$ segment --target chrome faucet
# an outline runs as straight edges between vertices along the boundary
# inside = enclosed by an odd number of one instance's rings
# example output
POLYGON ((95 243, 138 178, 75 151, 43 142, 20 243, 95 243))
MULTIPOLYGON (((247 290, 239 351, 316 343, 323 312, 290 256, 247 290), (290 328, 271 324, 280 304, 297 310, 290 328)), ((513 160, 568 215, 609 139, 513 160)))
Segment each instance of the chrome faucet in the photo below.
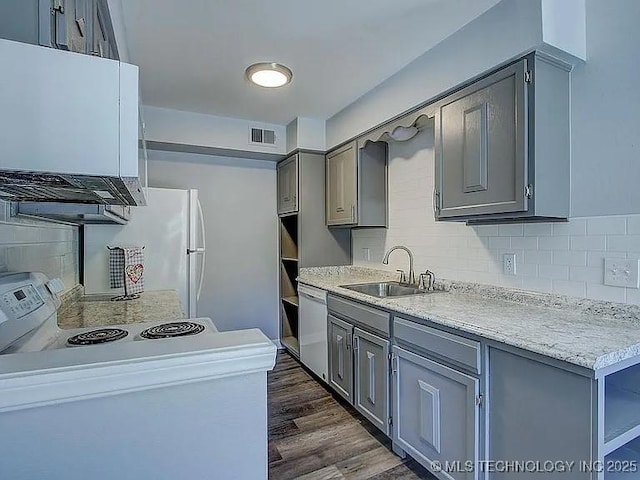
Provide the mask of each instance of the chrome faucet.
POLYGON ((413 255, 410 249, 404 246, 398 245, 390 248, 386 253, 382 261, 383 264, 388 265, 389 261, 389 257, 392 252, 399 249, 404 251, 408 253, 409 259, 409 271, 408 284, 415 284, 414 263, 413 255))

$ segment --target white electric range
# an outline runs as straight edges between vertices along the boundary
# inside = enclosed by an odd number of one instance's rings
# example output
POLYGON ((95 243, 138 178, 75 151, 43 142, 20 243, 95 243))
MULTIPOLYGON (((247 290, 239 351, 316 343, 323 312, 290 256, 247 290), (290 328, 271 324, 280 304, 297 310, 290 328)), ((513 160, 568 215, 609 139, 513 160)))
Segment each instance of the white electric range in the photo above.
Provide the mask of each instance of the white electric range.
POLYGON ((3 460, 0 464, 0 478, 24 479, 43 478, 110 480, 148 478, 172 480, 176 478, 207 478, 212 469, 229 462, 235 467, 240 460, 232 453, 247 443, 246 436, 234 444, 228 435, 220 436, 220 430, 231 420, 236 427, 246 421, 255 427, 255 414, 261 419, 266 409, 266 371, 274 366, 276 346, 258 329, 218 332, 210 319, 204 318, 63 330, 57 327, 58 294, 64 287, 58 279, 50 280, 42 273, 12 273, 0 275, 0 431, 10 434, 2 444, 3 460), (202 460, 185 463, 182 459, 193 455, 202 460), (210 448, 224 438, 216 453, 210 448))
MULTIPOLYGON (((0 354, 20 353, 77 347, 110 346, 116 343, 123 343, 153 340, 163 340, 162 344, 167 353, 172 351, 170 339, 199 335, 207 336, 218 332, 212 320, 208 318, 191 319, 187 321, 180 320, 119 325, 62 330, 58 327, 56 312, 60 305, 58 294, 65 287, 59 279, 48 280, 43 273, 16 273, 0 275, 0 354)), ((91 358, 100 353, 92 351, 91 358)), ((137 348, 134 344, 128 349, 137 348)))

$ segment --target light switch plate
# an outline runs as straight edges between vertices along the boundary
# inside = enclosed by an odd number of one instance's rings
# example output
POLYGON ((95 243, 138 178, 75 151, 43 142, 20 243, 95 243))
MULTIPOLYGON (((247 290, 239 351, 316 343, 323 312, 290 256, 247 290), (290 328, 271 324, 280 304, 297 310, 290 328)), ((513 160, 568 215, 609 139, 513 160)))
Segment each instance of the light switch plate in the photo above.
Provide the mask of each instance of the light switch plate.
POLYGON ((639 288, 639 264, 640 260, 636 259, 635 260, 615 258, 605 258, 604 275, 604 284, 606 285, 631 288, 639 288))

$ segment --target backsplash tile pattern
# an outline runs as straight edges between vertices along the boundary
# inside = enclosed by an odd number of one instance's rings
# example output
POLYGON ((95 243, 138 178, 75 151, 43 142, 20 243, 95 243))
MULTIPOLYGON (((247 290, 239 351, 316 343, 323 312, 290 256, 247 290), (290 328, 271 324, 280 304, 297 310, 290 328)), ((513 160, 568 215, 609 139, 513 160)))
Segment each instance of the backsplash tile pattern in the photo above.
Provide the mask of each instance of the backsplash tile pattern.
POLYGON ((79 283, 79 228, 75 227, 36 220, 10 218, 9 203, 0 201, 0 272, 13 271, 40 271, 51 277, 59 277, 64 281, 66 289, 71 289, 79 283))
MULTIPOLYGON (((463 223, 435 222, 433 217, 434 157, 432 132, 424 131, 406 143, 392 143, 389 148, 389 229, 353 229, 353 265, 380 267, 384 252, 393 245, 402 244, 411 248, 415 255, 416 269, 423 272, 427 267, 442 278, 602 300, 640 304, 640 290, 607 286, 603 285, 605 257, 640 258, 640 215, 580 218, 572 218, 570 222, 468 226, 463 223), (516 275, 509 276, 502 274, 502 258, 504 253, 514 253, 516 257, 516 275), (370 261, 365 260, 368 247, 370 261)), ((390 258, 390 269, 407 269, 407 257, 401 252, 394 252, 390 258)))

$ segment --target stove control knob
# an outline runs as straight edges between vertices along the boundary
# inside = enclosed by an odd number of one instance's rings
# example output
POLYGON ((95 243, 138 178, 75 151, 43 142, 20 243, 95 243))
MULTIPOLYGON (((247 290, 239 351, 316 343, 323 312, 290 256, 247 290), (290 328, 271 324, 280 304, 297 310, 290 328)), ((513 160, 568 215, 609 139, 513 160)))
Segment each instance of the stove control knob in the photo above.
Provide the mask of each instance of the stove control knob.
POLYGON ((46 285, 49 291, 55 296, 64 291, 64 285, 63 281, 59 278, 55 278, 48 281, 46 285))

